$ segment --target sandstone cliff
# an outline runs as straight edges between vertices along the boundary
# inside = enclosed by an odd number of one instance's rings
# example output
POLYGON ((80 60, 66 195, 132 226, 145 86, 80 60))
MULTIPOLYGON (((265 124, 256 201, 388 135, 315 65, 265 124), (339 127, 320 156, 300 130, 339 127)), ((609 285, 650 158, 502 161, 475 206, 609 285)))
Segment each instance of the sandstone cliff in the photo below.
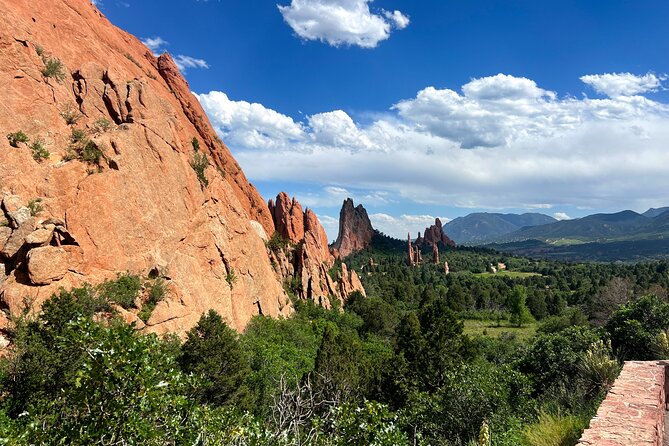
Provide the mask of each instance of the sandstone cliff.
POLYGON ((312 301, 328 308, 332 306, 331 297, 343 303, 351 292, 360 291, 364 295, 365 291, 356 272, 348 270, 345 264, 341 263, 341 270, 337 272, 334 279, 329 272, 335 264, 336 259, 329 251, 327 236, 323 227, 313 212, 308 209, 304 211, 296 199, 290 199, 288 195, 282 192, 276 197, 276 201, 270 200, 268 205, 276 227, 276 233, 270 246, 272 261, 279 276, 299 298, 312 301))
MULTIPOLYGON (((327 239, 314 214, 309 211, 302 217, 297 203, 278 220, 246 177, 219 137, 168 54, 156 58, 139 40, 113 26, 88 0, 0 0, 0 85, 0 199, 2 203, 0 223, 0 329, 7 315, 17 315, 27 307, 35 311, 57 289, 104 281, 126 271, 146 276, 151 271, 166 279, 171 293, 161 301, 147 322, 145 331, 184 333, 209 309, 216 309, 235 329, 242 329, 254 314, 288 315, 293 309, 283 288, 283 277, 274 270, 264 241, 278 228, 292 239, 303 239, 297 271, 309 297, 333 292, 339 286, 326 275, 333 258, 327 253, 327 239), (301 220, 304 233, 292 231, 294 216, 301 220)), ((344 281, 351 286, 357 276, 344 281)))
POLYGON ((337 256, 343 258, 354 252, 360 251, 368 246, 371 242, 374 235, 374 231, 366 211, 361 204, 355 207, 352 198, 347 198, 344 202, 340 213, 338 237, 333 245, 333 253, 337 256))

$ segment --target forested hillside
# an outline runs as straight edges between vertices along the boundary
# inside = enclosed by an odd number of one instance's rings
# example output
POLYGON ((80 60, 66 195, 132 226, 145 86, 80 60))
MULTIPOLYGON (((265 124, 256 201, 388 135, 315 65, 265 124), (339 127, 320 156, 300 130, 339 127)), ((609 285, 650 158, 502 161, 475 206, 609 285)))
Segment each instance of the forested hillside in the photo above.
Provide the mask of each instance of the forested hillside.
POLYGON ((165 293, 158 280, 124 276, 100 286, 63 291, 46 303, 40 317, 20 317, 10 335, 13 344, 2 364, 2 409, 0 436, 6 444, 59 444, 330 445, 479 445, 491 438, 494 445, 544 445, 547 438, 564 445, 574 444, 619 371, 619 360, 665 357, 669 312, 665 291, 669 288, 669 264, 665 261, 633 265, 573 264, 531 260, 482 249, 442 249, 452 271, 447 275, 439 265, 405 266, 401 243, 377 233, 370 247, 346 259, 361 275, 368 297, 353 292, 343 308, 325 309, 295 299, 296 314, 284 320, 256 316, 241 335, 230 329, 216 312, 204 314, 182 343, 176 338, 141 334, 123 322, 113 308, 120 302, 129 307, 138 295, 165 293), (508 270, 495 274, 485 272, 489 264, 505 262, 508 270))

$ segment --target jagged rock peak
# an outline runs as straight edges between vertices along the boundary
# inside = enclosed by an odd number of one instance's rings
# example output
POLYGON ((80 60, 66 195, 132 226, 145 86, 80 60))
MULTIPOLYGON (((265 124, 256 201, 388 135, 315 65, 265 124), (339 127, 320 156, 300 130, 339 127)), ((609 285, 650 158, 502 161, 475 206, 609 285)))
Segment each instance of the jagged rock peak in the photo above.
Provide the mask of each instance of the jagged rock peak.
POLYGON ((351 292, 359 291, 364 295, 365 291, 356 272, 352 270, 349 272, 344 263, 336 281, 330 277, 329 270, 334 266, 335 258, 329 251, 326 232, 314 212, 309 209, 303 212, 300 204, 295 198, 291 199, 286 193, 282 192, 274 200, 270 200, 268 206, 273 217, 276 230, 283 238, 292 242, 294 246, 277 252, 269 252, 279 269, 282 280, 298 278, 299 286, 295 291, 299 298, 312 301, 327 308, 331 306, 330 298, 334 298, 344 302, 351 292))
POLYGON ((125 272, 146 276, 150 270, 161 271, 170 291, 148 319, 145 330, 159 333, 188 331, 209 308, 218 311, 232 327, 241 330, 256 313, 276 317, 293 311, 279 279, 274 273, 261 234, 271 235, 275 229, 270 211, 212 127, 203 110, 169 54, 157 58, 137 38, 113 26, 89 0, 0 0, 0 104, 6 112, 0 114, 0 199, 2 203, 0 237, 0 305, 11 315, 20 315, 28 301, 34 311, 59 288, 70 288, 88 282, 95 284, 125 272), (4 135, 20 131, 32 142, 41 141, 41 151, 34 153, 25 142, 8 140, 4 135), (93 159, 82 156, 82 146, 74 144, 75 135, 93 146, 99 155, 93 159), (196 155, 209 163, 195 167, 196 155), (39 213, 33 206, 39 198, 39 213))
POLYGON ((360 251, 368 246, 371 242, 374 235, 374 231, 367 213, 361 203, 355 208, 352 198, 347 198, 344 202, 340 212, 339 227, 339 231, 337 239, 333 245, 333 247, 342 259, 354 252, 360 251))
POLYGON ((442 243, 447 246, 455 247, 457 245, 444 233, 443 226, 439 218, 435 218, 435 224, 425 229, 423 237, 416 240, 416 244, 421 245, 428 245, 428 246, 440 243, 442 243))

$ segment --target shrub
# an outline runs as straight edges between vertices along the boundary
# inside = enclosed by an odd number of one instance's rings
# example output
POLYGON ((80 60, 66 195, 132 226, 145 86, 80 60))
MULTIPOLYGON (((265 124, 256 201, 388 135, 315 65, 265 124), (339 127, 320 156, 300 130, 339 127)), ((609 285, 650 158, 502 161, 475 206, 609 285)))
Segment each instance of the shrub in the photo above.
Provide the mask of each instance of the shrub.
POLYGON ((139 275, 125 274, 120 276, 115 280, 102 283, 99 287, 100 292, 108 301, 116 303, 125 309, 131 308, 135 306, 135 300, 137 297, 142 285, 139 275))
POLYGON ((39 45, 38 44, 35 48, 36 52, 38 56, 42 57, 44 53, 43 47, 39 45))
POLYGON ((30 142, 28 137, 23 131, 19 130, 19 131, 12 133, 8 133, 7 138, 11 146, 17 148, 19 143, 26 143, 30 142))
POLYGON ((104 118, 100 118, 93 123, 92 130, 95 133, 104 133, 111 129, 112 123, 107 119, 103 117, 104 118))
POLYGON ((610 341, 607 345, 601 340, 596 341, 598 342, 593 343, 586 353, 579 367, 582 377, 590 388, 591 393, 596 393, 601 389, 608 391, 613 385, 620 371, 620 366, 617 361, 611 358, 611 350, 610 341))
POLYGON ((69 102, 63 109, 60 114, 68 125, 74 125, 82 116, 78 109, 69 102))
POLYGON ((588 422, 576 416, 568 415, 552 415, 541 411, 537 422, 527 427, 524 432, 527 443, 531 446, 571 446, 577 443, 582 431, 588 422))
POLYGON ((243 385, 245 377, 250 373, 249 360, 239 342, 238 335, 234 330, 228 327, 220 315, 211 309, 208 313, 202 315, 196 326, 188 332, 187 339, 182 348, 183 353, 180 359, 183 370, 188 373, 192 373, 203 378, 202 386, 197 390, 200 401, 218 406, 226 405, 235 403, 245 405, 250 390, 243 385))
POLYGON ((234 270, 231 267, 226 276, 226 281, 230 286, 232 288, 236 282, 237 281, 237 277, 234 270))
POLYGON ((197 138, 195 137, 193 137, 192 141, 191 141, 193 149, 196 151, 198 151, 200 148, 200 144, 197 138))
POLYGON ((30 211, 31 216, 35 216, 41 212, 43 211, 43 207, 41 203, 42 199, 41 198, 37 198, 35 199, 30 199, 28 203, 28 207, 30 211))
POLYGON ((141 70, 142 66, 133 56, 126 52, 125 57, 129 60, 139 68, 140 68, 141 70))
POLYGON ((289 245, 290 241, 282 236, 278 231, 275 231, 269 239, 265 243, 267 248, 274 252, 285 249, 289 245))
POLYGON ((621 306, 617 311, 615 311, 606 325, 606 330, 610 333, 613 349, 621 359, 630 360, 644 360, 661 359, 656 357, 655 347, 657 338, 660 332, 669 329, 669 303, 653 295, 647 295, 621 306))
POLYGON ((42 71, 43 76, 47 78, 53 78, 58 81, 62 81, 65 77, 64 69, 62 63, 59 59, 55 58, 51 58, 44 61, 44 67, 42 71))
POLYGON ((206 170, 209 165, 209 161, 207 157, 204 153, 198 152, 194 153, 190 163, 191 166, 195 172, 200 183, 203 188, 207 187, 209 183, 205 173, 206 170))
POLYGON ((31 148, 33 159, 40 163, 43 159, 47 159, 50 157, 50 153, 44 146, 44 142, 41 140, 36 140, 29 146, 30 150, 31 148))
POLYGON ((149 288, 147 299, 142 306, 142 308, 138 314, 138 317, 145 322, 149 319, 158 302, 164 299, 167 289, 165 282, 162 278, 156 278, 149 288))
POLYGON ((100 165, 100 159, 104 156, 102 151, 99 147, 95 142, 89 140, 84 145, 80 154, 81 160, 90 164, 100 165))
POLYGON ((86 140, 86 132, 82 129, 72 129, 70 140, 73 143, 77 143, 86 140))

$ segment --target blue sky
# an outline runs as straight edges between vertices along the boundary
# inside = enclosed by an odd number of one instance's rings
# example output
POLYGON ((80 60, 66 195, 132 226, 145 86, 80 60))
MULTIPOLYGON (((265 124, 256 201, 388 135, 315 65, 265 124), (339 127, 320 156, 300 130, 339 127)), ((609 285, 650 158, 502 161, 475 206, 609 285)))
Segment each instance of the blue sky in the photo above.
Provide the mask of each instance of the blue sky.
POLYGON ((396 237, 423 229, 433 217, 452 218, 476 211, 541 212, 563 218, 630 208, 638 211, 669 204, 669 95, 665 73, 669 73, 669 37, 666 31, 669 1, 567 0, 456 0, 206 0, 101 0, 99 7, 113 23, 153 45, 154 52, 168 51, 182 62, 186 77, 220 133, 254 184, 267 199, 284 190, 318 213, 331 239, 335 237, 339 206, 348 195, 366 206, 376 227, 396 237))

